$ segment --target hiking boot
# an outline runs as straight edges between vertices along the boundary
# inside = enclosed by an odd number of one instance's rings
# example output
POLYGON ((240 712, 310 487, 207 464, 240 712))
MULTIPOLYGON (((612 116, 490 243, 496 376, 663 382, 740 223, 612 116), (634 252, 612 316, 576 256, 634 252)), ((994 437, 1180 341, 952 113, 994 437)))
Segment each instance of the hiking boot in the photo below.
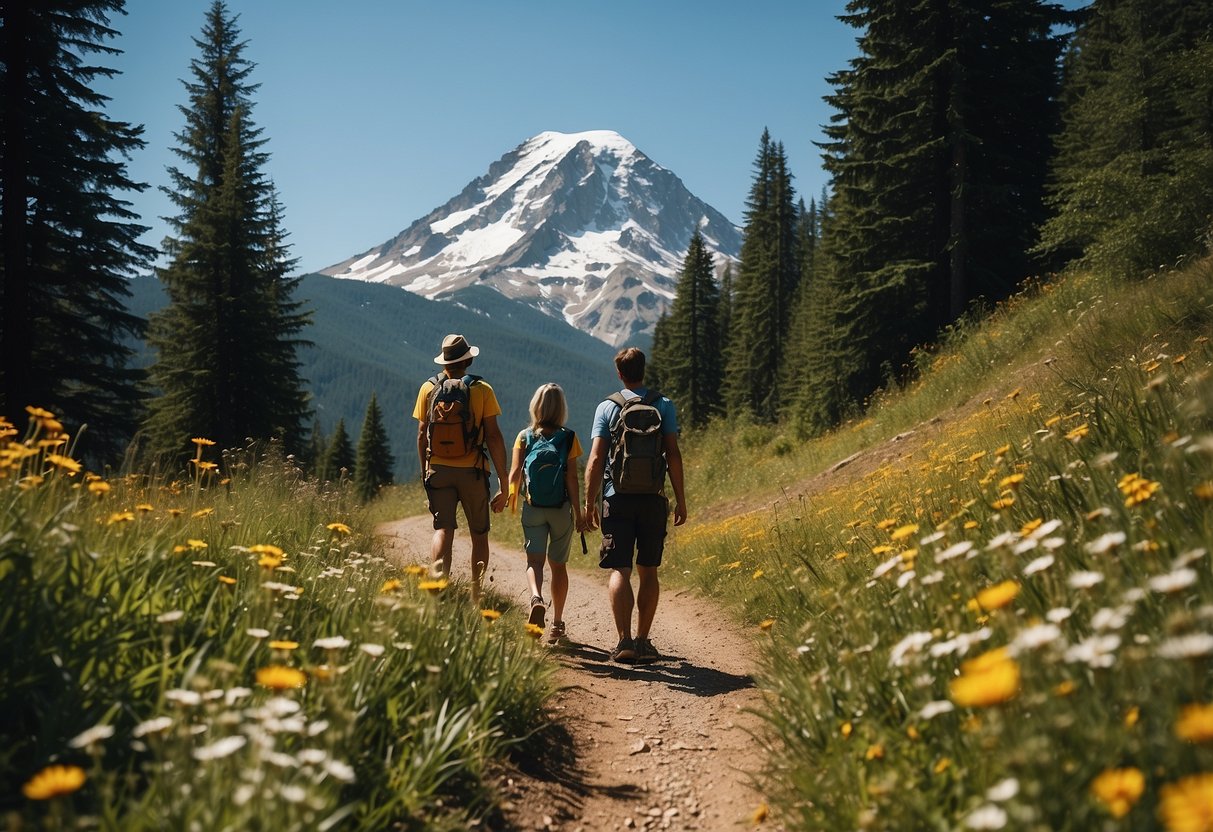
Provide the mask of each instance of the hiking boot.
POLYGON ((547 645, 554 646, 566 641, 566 634, 565 623, 562 621, 553 621, 551 627, 547 630, 546 637, 547 645))
POLYGON ((541 596, 533 596, 531 600, 531 608, 528 620, 529 623, 538 627, 543 628, 545 624, 546 607, 541 596))
POLYGON ((631 663, 635 660, 636 656, 635 646, 633 640, 625 637, 619 641, 618 645, 614 649, 610 651, 609 657, 613 661, 621 663, 631 663))
POLYGON ((661 660, 661 655, 648 638, 637 638, 634 643, 635 649, 635 663, 640 664, 652 663, 661 660))

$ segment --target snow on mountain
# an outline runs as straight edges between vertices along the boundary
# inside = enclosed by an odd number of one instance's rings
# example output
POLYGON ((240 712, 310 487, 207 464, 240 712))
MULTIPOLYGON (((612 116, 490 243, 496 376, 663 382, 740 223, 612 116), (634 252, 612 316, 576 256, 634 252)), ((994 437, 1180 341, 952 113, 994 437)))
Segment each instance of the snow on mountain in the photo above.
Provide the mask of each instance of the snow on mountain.
POLYGON ((740 253, 740 231, 722 215, 690 193, 676 175, 655 163, 612 130, 571 133, 545 132, 528 140, 491 165, 487 173, 467 185, 462 192, 384 243, 322 271, 331 276, 395 285, 431 299, 445 299, 472 285, 486 285, 510 298, 526 302, 615 347, 638 333, 647 333, 672 299, 690 237, 697 227, 714 253, 719 272, 740 253))

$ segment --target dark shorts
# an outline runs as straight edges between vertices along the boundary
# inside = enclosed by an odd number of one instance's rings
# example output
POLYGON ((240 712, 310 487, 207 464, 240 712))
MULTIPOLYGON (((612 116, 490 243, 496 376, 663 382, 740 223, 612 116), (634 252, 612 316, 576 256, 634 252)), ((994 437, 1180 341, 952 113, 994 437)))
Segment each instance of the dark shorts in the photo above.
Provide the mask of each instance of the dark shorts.
POLYGON ((429 509, 433 517, 433 529, 457 529, 456 510, 458 505, 462 504, 470 531, 477 534, 486 534, 490 528, 490 518, 488 492, 489 480, 487 473, 475 468, 434 465, 425 485, 429 509))
POLYGON ((650 567, 661 566, 670 503, 662 494, 632 494, 628 495, 614 495, 603 500, 601 515, 602 545, 600 552, 600 567, 607 569, 631 569, 634 554, 638 565, 650 567))

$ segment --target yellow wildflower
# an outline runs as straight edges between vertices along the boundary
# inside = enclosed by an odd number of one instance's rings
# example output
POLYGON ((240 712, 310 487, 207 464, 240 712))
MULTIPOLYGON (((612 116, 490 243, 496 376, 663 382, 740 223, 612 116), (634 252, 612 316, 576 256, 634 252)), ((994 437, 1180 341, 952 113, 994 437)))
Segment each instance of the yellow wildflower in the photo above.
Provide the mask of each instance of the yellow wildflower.
POLYGON ((1009 492, 1008 491, 990 504, 992 509, 1001 510, 1011 507, 1016 502, 1014 496, 1009 492))
POLYGON ((73 793, 82 787, 86 779, 86 775, 83 769, 73 765, 52 765, 41 770, 22 786, 22 792, 29 800, 45 800, 73 793))
POLYGON ((543 634, 544 630, 543 628, 533 623, 527 622, 525 625, 525 633, 533 639, 538 639, 543 634))
POLYGON ((741 561, 735 561, 724 565, 724 568, 732 570, 737 569, 741 567, 741 561))
POLYGON ((897 541, 902 541, 918 532, 919 528, 918 524, 907 524, 895 529, 890 535, 892 540, 897 541))
POLYGON ((145 513, 153 511, 154 507, 148 503, 140 503, 135 506, 135 510, 139 512, 145 513))
POLYGON ((1182 708, 1174 727, 1174 733, 1178 738, 1191 743, 1205 743, 1213 741, 1213 704, 1196 703, 1187 705, 1182 708))
POLYGON ((203 438, 192 438, 191 442, 198 446, 200 448, 204 446, 212 446, 216 444, 215 441, 209 439, 203 438))
POLYGON ((194 518, 204 518, 208 516, 214 512, 214 507, 209 507, 207 508, 201 509, 194 512, 191 516, 194 518))
POLYGON ((1089 423, 1083 423, 1070 430, 1064 437, 1072 442, 1076 443, 1089 434, 1089 423))
POLYGON ((1199 773, 1161 787, 1158 814, 1168 832, 1202 832, 1213 828, 1213 773, 1199 773))
POLYGON ((426 573, 428 571, 425 567, 418 564, 410 564, 404 567, 405 574, 418 575, 426 573))
POLYGON ((759 629, 765 632, 770 631, 775 623, 775 619, 766 619, 759 623, 759 629))
POLYGON ((941 774, 949 768, 952 764, 950 758, 946 757, 942 757, 937 762, 933 768, 933 773, 937 775, 941 774))
POLYGON ((1108 769, 1100 773, 1092 782, 1090 788, 1092 794, 1105 805, 1114 818, 1121 818, 1128 814, 1144 792, 1145 784, 1144 776, 1140 770, 1134 767, 1108 769))
POLYGON ((849 738, 853 732, 853 724, 849 721, 845 721, 840 727, 840 732, 844 738, 849 738))
POLYGON ((999 609, 1008 605, 1018 594, 1020 590, 1020 584, 1013 580, 1008 580, 981 590, 974 599, 981 608, 988 611, 999 609))
POLYGON ((110 515, 107 520, 107 525, 113 525, 118 523, 134 521, 135 517, 134 512, 118 512, 110 515))
POLYGON ((440 579, 423 581, 419 582, 418 587, 419 589, 430 592, 432 594, 436 594, 445 589, 448 585, 448 581, 445 577, 440 579))
POLYGON ((271 649, 288 651, 296 649, 299 647, 299 643, 291 640, 273 640, 269 642, 269 646, 271 649))
POLYGON ((351 532, 351 528, 344 523, 338 522, 333 522, 326 525, 327 529, 342 535, 349 535, 351 532))
POLYGON ((768 806, 765 802, 759 804, 753 812, 751 816, 751 821, 754 825, 758 825, 764 822, 768 816, 769 812, 768 806))
POLYGON ((200 550, 208 548, 207 542, 199 539, 187 539, 187 544, 191 550, 200 550))
POLYGON ((1213 481, 1206 481, 1199 484, 1193 488, 1193 493, 1197 498, 1208 501, 1213 500, 1213 481))
POLYGON ((256 670, 256 684, 275 690, 284 690, 303 687, 307 679, 306 674, 298 669, 279 665, 272 665, 256 670))
POLYGON ((1024 481, 1026 475, 1017 472, 1009 475, 1000 480, 998 487, 1000 490, 1008 488, 1018 488, 1020 484, 1024 481))
POLYGON ((1118 487, 1125 496, 1124 506, 1131 507, 1146 502, 1161 488, 1161 484, 1148 480, 1136 473, 1125 474, 1118 483, 1118 487))
POLYGON ((753 573, 752 577, 755 581, 760 578, 764 575, 764 570, 758 569, 753 573))
POLYGON ((952 700, 957 704, 966 707, 984 707, 1008 701, 1017 695, 1020 684, 1020 666, 1012 659, 1008 658, 1006 648, 998 648, 962 664, 962 676, 951 681, 949 685, 952 700))
POLYGON ((217 579, 222 583, 229 586, 235 585, 238 581, 236 579, 225 575, 218 575, 217 579))
POLYGON ((1076 684, 1071 680, 1064 680, 1053 688, 1054 695, 1058 697, 1065 697, 1071 695, 1076 689, 1076 684))
POLYGON ((383 583, 380 589, 380 594, 387 594, 401 589, 403 585, 399 579, 389 579, 383 583))
POLYGON ((46 460, 53 465, 70 473, 79 473, 82 469, 81 463, 67 456, 52 453, 46 456, 46 460))
POLYGON ((1129 708, 1124 717, 1123 723, 1126 728, 1132 728, 1140 721, 1140 707, 1135 705, 1129 708))
POLYGON ((494 621, 500 618, 501 612, 495 609, 481 609, 481 616, 488 621, 494 621))
POLYGON ((884 755, 884 749, 882 744, 874 744, 869 746, 869 747, 865 753, 865 760, 868 761, 883 759, 884 755))

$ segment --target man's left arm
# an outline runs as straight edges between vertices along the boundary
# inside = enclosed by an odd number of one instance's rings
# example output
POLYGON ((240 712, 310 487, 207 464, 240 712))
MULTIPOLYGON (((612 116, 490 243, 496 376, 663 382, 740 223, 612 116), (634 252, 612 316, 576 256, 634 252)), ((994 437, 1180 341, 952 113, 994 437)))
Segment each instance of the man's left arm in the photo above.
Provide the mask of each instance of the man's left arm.
POLYGON ((679 526, 686 522, 687 515, 685 496, 683 470, 683 463, 678 441, 678 433, 668 433, 663 435, 663 443, 668 474, 675 495, 674 525, 679 526))
POLYGON ((485 441, 489 454, 498 477, 498 489, 491 502, 491 507, 494 512, 499 512, 504 509, 506 497, 503 487, 508 477, 509 472, 505 463, 505 448, 503 436, 497 421, 497 416, 484 416, 483 423, 485 435, 485 441))

